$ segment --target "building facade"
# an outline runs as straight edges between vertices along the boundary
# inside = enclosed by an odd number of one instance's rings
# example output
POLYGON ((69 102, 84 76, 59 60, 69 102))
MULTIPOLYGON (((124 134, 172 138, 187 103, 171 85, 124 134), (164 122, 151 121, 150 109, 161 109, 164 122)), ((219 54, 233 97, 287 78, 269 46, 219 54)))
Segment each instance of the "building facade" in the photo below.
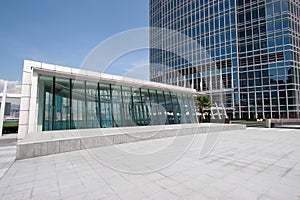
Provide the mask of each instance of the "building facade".
POLYGON ((23 138, 27 135, 47 131, 79 129, 124 127, 177 124, 186 124, 197 123, 195 108, 193 97, 195 90, 144 81, 123 77, 58 66, 44 63, 29 61, 25 61, 24 65, 22 89, 19 129, 19 138, 23 138))
POLYGON ((150 26, 160 28, 168 29, 182 33, 195 41, 197 45, 191 45, 187 48, 183 48, 182 52, 176 55, 165 50, 171 45, 180 47, 184 45, 180 38, 174 38, 164 32, 150 32, 150 77, 153 81, 193 88, 210 96, 213 104, 224 104, 230 117, 247 119, 256 118, 299 118, 299 86, 300 65, 299 61, 300 53, 299 47, 300 31, 300 0, 188 0, 184 1, 176 0, 150 0, 150 26), (181 57, 186 54, 190 56, 188 60, 181 57))

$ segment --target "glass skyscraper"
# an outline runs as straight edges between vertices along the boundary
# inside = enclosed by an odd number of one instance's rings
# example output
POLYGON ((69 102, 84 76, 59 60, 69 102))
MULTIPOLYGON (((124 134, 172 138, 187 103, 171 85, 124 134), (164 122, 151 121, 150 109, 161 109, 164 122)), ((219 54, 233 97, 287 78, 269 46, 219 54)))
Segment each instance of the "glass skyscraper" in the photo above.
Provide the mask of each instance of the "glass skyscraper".
POLYGON ((299 48, 300 44, 300 0, 169 0, 150 0, 150 27, 169 29, 181 33, 194 40, 197 45, 184 45, 180 37, 177 38, 169 35, 164 31, 150 31, 150 77, 152 81, 193 88, 210 96, 213 104, 225 106, 230 117, 247 119, 256 118, 299 118, 299 96, 300 52, 299 48), (171 46, 181 50, 175 52, 165 50, 171 46))

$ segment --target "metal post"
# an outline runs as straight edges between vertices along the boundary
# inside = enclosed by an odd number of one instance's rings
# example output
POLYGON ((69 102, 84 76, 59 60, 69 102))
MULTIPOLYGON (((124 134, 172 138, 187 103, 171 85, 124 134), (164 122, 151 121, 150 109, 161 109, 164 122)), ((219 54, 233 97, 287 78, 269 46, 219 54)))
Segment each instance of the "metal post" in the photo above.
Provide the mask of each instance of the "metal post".
POLYGON ((216 105, 217 113, 220 120, 221 118, 221 114, 220 116, 219 108, 216 102, 215 103, 215 107, 216 105))
POLYGON ((1 103, 0 116, 0 137, 2 136, 3 128, 4 115, 5 111, 6 96, 7 90, 7 83, 9 82, 5 81, 4 83, 3 94, 1 103))
POLYGON ((227 114, 226 109, 223 103, 220 105, 222 106, 225 117, 228 118, 227 114))

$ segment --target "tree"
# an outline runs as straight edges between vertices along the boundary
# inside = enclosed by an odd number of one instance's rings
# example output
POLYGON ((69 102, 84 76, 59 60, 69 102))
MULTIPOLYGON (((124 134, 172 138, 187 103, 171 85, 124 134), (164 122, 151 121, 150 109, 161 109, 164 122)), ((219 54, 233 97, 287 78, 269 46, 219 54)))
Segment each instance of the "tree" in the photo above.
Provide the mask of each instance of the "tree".
POLYGON ((210 109, 212 105, 211 104, 210 98, 207 96, 197 96, 195 100, 196 104, 197 108, 198 106, 199 111, 201 114, 201 123, 203 119, 204 109, 210 109))

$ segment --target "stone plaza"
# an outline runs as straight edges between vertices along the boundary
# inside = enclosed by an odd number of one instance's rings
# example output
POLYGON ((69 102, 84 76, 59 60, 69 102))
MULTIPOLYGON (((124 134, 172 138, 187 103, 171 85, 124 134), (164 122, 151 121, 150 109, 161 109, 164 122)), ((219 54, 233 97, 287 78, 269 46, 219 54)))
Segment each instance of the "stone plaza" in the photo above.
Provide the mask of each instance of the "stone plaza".
MULTIPOLYGON (((248 128, 244 130, 239 130, 173 137, 121 144, 45 156, 15 161, 0 180, 0 199, 124 199, 239 199, 293 199, 298 200, 300 196, 300 140, 299 129, 280 129, 248 128), (186 148, 178 158, 159 168, 152 163, 143 163, 131 160, 132 153, 137 152, 146 154, 173 144, 175 140, 184 141, 191 141, 191 145, 186 148), (115 148, 122 150, 115 152, 115 148), (108 165, 107 161, 112 161, 108 165)), ((163 152, 162 158, 171 157, 176 148, 163 152)))

